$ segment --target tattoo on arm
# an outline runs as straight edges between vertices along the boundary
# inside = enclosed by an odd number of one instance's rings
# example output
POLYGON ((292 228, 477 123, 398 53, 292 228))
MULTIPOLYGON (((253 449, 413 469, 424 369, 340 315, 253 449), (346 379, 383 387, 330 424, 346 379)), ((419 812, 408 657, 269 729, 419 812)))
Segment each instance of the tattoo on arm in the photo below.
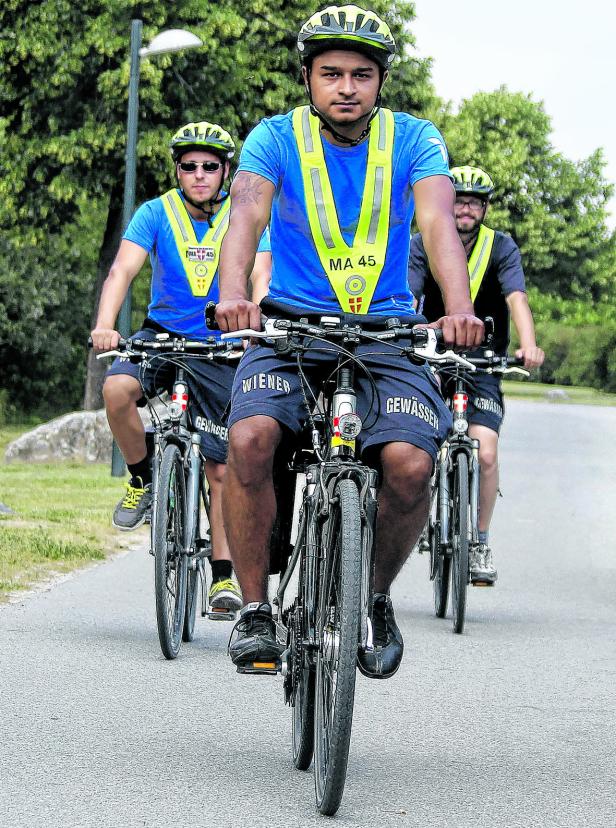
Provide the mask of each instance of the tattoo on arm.
POLYGON ((240 173, 236 179, 232 195, 232 199, 234 204, 244 205, 253 204, 257 205, 261 202, 263 179, 258 175, 247 173, 240 173))

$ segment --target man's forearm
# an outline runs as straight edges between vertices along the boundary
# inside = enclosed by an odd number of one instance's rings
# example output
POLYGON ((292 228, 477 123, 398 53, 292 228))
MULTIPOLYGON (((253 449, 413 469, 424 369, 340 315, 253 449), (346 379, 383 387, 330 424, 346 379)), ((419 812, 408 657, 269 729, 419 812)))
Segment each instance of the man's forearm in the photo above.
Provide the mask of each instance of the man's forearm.
POLYGON ((454 223, 453 218, 449 220, 434 222, 428 227, 422 229, 422 237, 430 265, 430 269, 442 293, 446 315, 458 313, 473 313, 473 307, 470 296, 468 270, 466 256, 454 223))
POLYGON ((520 292, 508 295, 507 300, 514 325, 518 334, 521 348, 531 348, 536 347, 536 338, 533 317, 527 299, 526 294, 520 292))
POLYGON ((238 221, 229 227, 221 248, 219 277, 220 295, 220 301, 242 299, 248 298, 248 282, 254 267, 257 248, 257 241, 254 229, 246 223, 238 221))
POLYGON ((96 328, 114 328, 119 311, 127 292, 132 279, 129 275, 121 271, 115 270, 112 268, 102 288, 97 317, 96 328))
POLYGON ((222 244, 219 270, 220 302, 246 300, 248 296, 248 281, 253 270, 259 240, 269 220, 274 187, 272 183, 258 175, 239 171, 232 185, 230 195, 232 204, 229 228, 222 244))

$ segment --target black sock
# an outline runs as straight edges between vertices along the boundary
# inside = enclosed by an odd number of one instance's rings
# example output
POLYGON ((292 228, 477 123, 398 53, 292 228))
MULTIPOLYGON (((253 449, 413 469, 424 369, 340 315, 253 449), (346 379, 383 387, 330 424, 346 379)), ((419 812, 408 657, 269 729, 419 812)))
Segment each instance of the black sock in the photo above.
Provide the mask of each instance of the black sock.
POLYGON ((131 475, 131 485, 135 486, 140 482, 135 479, 140 477, 143 487, 144 487, 152 482, 152 475, 149 456, 147 454, 142 460, 137 463, 126 465, 131 475))
POLYGON ((224 580, 231 578, 233 570, 231 561, 225 560, 210 560, 213 582, 224 580))

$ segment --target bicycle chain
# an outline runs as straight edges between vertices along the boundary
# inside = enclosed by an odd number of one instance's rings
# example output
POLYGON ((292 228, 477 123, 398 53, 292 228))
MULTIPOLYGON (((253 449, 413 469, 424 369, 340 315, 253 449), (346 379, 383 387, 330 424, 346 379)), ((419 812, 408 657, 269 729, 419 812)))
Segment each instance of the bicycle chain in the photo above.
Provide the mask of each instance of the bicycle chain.
POLYGON ((303 661, 303 651, 301 621, 301 612, 296 603, 287 613, 288 644, 290 667, 284 681, 285 703, 292 704, 300 680, 303 661))

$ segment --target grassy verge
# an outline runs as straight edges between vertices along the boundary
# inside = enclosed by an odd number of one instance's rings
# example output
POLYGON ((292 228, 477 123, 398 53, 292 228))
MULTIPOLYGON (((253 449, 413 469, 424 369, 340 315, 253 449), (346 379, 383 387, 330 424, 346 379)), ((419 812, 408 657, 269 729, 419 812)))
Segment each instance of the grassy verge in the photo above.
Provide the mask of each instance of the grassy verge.
POLYGON ((524 381, 503 381, 503 390, 507 398, 539 401, 548 401, 557 404, 578 404, 608 406, 616 406, 616 394, 605 393, 593 388, 573 386, 560 386, 524 381))
MULTIPOLYGON (((18 463, 6 464, 0 462, 0 501, 12 510, 13 514, 0 514, 0 601, 5 600, 7 593, 28 588, 33 583, 100 559, 127 542, 111 527, 110 515, 122 492, 120 480, 111 477, 108 465, 62 463, 47 465, 18 463)), ((7 435, 7 428, 0 431, 0 450, 18 434, 7 435)))

